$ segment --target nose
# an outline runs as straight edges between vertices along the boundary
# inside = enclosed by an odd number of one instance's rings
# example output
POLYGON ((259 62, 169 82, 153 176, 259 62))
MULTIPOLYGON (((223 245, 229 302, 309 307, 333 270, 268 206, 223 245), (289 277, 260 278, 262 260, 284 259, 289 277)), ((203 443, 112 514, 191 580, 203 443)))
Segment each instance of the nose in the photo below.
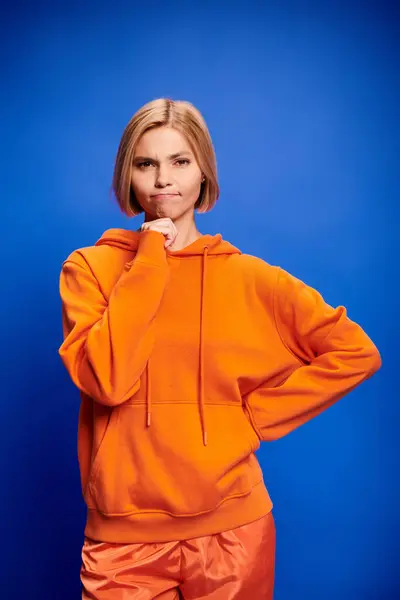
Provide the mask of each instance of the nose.
POLYGON ((168 165, 164 166, 160 165, 156 172, 156 185, 159 187, 164 187, 169 184, 171 183, 172 176, 169 169, 168 165))

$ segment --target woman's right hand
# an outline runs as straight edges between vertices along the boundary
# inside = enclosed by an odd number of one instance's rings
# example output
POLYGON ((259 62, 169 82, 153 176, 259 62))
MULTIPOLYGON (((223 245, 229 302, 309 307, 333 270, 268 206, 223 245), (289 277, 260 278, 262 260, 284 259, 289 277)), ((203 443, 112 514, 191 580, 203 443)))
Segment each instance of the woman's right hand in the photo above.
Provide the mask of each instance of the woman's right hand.
POLYGON ((148 230, 158 231, 164 235, 166 239, 164 246, 167 248, 174 243, 178 233, 176 226, 170 218, 166 217, 143 223, 140 229, 141 231, 148 230))

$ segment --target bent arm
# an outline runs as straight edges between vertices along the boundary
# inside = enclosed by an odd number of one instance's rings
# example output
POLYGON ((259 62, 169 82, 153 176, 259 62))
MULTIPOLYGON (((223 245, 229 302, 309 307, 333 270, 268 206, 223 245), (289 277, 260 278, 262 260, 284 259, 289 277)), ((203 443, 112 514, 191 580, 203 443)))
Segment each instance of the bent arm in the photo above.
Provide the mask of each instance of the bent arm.
POLYGON ((168 266, 164 245, 165 238, 160 232, 146 231, 141 234, 137 254, 115 285, 107 301, 100 289, 97 281, 84 257, 78 251, 64 262, 60 277, 60 293, 62 301, 62 317, 64 340, 59 349, 59 354, 75 385, 82 391, 100 403, 110 406, 115 406, 124 402, 139 389, 141 376, 151 352, 154 338, 153 321, 159 307, 168 277, 168 266))
POLYGON ((268 387, 267 383, 250 392, 244 399, 250 419, 261 440, 270 441, 281 438, 319 414, 374 374, 381 366, 382 362, 378 349, 360 326, 349 318, 345 307, 341 306, 334 308, 325 302, 320 293, 292 275, 279 268, 274 297, 274 310, 276 326, 285 346, 299 360, 299 365, 283 383, 275 387, 268 387))

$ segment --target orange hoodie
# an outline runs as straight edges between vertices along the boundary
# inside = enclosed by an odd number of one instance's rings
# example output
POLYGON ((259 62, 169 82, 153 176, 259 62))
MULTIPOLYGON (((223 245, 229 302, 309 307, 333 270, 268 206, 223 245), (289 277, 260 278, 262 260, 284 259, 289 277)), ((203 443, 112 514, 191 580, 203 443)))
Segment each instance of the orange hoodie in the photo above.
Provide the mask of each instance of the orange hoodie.
POLYGON ((348 318, 344 307, 331 308, 317 291, 289 273, 254 256, 243 254, 219 235, 205 235, 180 251, 166 250, 161 232, 109 229, 94 246, 75 250, 64 262, 60 277, 64 340, 58 352, 81 396, 78 432, 78 454, 83 494, 88 510, 85 535, 97 540, 111 542, 150 542, 186 539, 231 529, 261 517, 273 508, 255 452, 262 442, 279 439, 328 408, 380 368, 382 359, 375 345, 359 325, 348 318))

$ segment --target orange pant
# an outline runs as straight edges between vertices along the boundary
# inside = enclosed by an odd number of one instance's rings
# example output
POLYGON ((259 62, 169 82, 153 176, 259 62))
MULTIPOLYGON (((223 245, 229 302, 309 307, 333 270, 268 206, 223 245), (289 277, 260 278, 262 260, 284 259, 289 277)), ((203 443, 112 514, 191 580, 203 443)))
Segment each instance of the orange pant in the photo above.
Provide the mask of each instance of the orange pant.
POLYGON ((183 541, 156 543, 116 543, 98 542, 85 537, 82 552, 81 580, 83 600, 177 600, 182 598, 186 600, 273 600, 276 531, 274 517, 271 512, 260 519, 229 531, 183 541))

